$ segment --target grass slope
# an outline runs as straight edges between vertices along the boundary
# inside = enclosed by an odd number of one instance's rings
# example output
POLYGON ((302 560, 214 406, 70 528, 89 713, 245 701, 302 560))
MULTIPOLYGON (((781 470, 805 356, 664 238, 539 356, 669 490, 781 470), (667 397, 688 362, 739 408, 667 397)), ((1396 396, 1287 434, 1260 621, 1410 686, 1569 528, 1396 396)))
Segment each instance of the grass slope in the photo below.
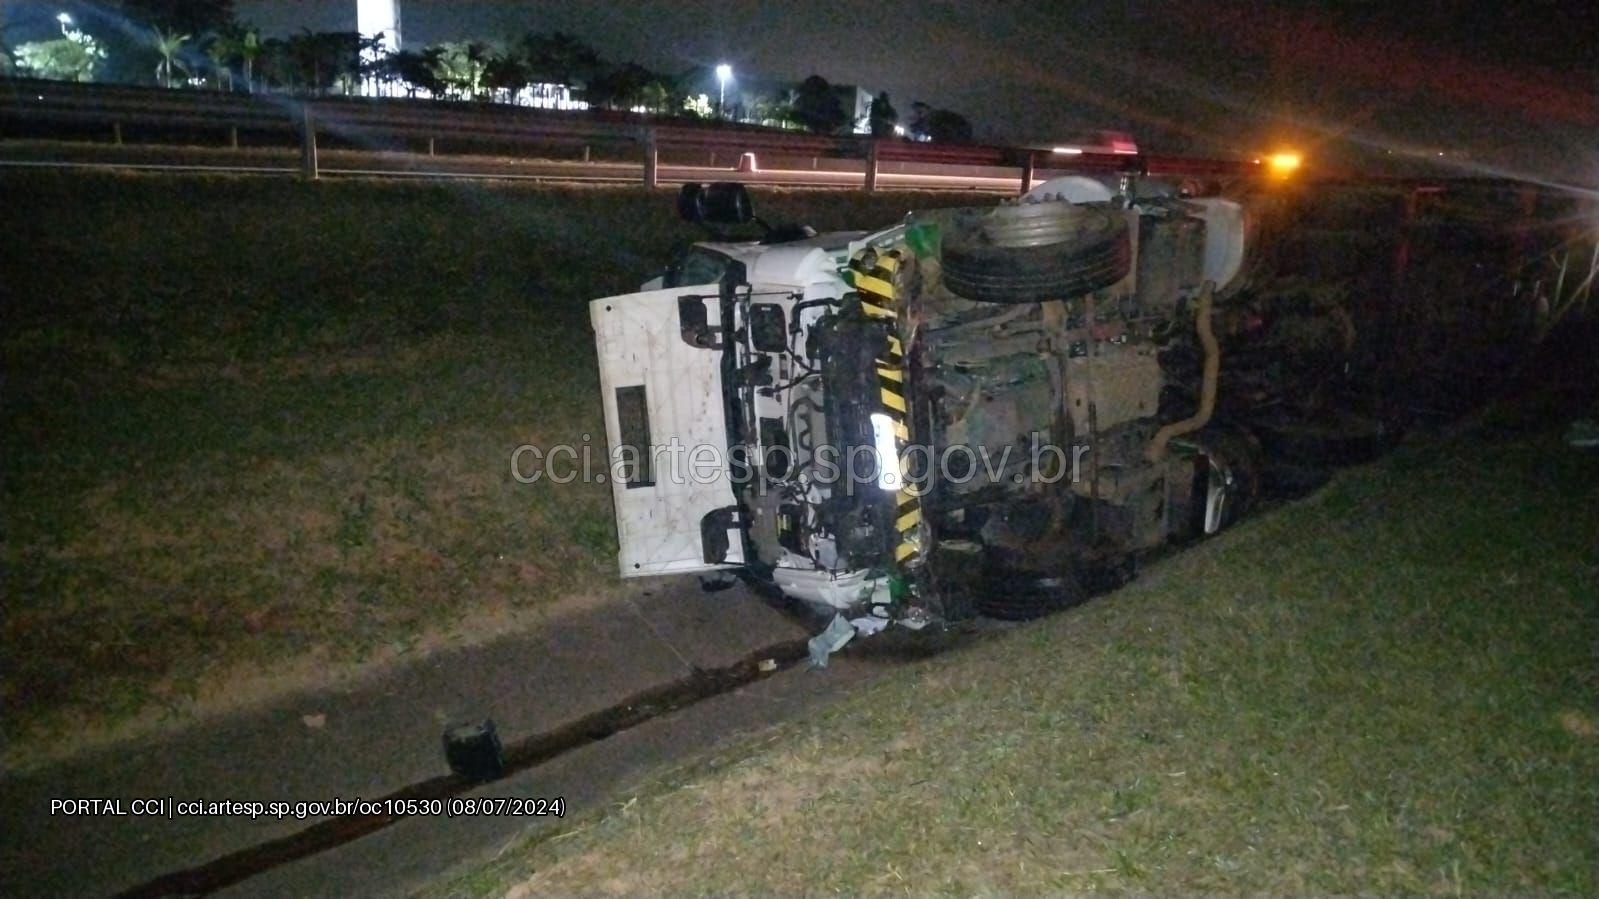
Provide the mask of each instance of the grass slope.
MULTIPOLYGON (((508 461, 516 445, 593 441, 604 457, 587 299, 635 289, 698 231, 674 219, 670 194, 633 189, 141 176, 28 174, 0 175, 0 322, 0 583, 5 584, 0 675, 7 742, 69 722, 75 729, 164 703, 179 706, 226 670, 268 673, 283 659, 353 660, 411 644, 421 633, 491 611, 533 607, 610 582, 615 548, 607 486, 514 483, 508 461)), ((757 192, 767 218, 839 228, 891 222, 911 207, 985 201, 962 195, 757 192)))
POLYGON ((833 707, 643 787, 617 806, 570 820, 565 834, 531 844, 445 888, 450 892, 574 893, 1023 893, 1075 891, 1329 893, 1594 893, 1599 776, 1594 539, 1599 523, 1599 461, 1546 436, 1406 447, 1379 464, 1345 473, 1318 496, 1273 512, 1154 567, 1130 587, 1081 608, 896 672, 833 707))

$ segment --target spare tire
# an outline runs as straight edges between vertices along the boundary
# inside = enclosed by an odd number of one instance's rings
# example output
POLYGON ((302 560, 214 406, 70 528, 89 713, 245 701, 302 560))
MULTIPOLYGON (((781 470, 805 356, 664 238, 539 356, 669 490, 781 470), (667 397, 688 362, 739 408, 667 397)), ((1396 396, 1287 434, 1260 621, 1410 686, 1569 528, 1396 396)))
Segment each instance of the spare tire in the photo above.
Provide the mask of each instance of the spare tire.
POLYGON ((983 302, 1014 304, 1070 299, 1110 286, 1126 277, 1131 268, 1131 247, 1125 214, 1107 207, 1047 202, 1018 204, 957 217, 942 240, 942 280, 949 290, 966 299, 983 302))

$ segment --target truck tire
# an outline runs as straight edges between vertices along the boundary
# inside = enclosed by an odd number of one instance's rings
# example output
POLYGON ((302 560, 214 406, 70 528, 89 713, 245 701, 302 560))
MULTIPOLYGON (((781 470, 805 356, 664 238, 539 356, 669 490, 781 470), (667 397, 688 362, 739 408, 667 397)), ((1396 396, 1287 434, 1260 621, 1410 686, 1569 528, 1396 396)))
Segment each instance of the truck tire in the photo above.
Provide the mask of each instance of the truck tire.
POLYGON ((1002 207, 989 213, 958 218, 942 242, 942 278, 946 287, 960 297, 981 302, 1015 304, 1071 299, 1113 285, 1127 276, 1131 266, 1131 246, 1125 216, 1109 208, 1054 202, 1002 207))
POLYGON ((1017 573, 1009 577, 996 579, 985 585, 976 598, 976 611, 981 615, 998 620, 1015 621, 1033 620, 1081 603, 1087 597, 1076 581, 1068 575, 1046 576, 1033 573, 1017 573))

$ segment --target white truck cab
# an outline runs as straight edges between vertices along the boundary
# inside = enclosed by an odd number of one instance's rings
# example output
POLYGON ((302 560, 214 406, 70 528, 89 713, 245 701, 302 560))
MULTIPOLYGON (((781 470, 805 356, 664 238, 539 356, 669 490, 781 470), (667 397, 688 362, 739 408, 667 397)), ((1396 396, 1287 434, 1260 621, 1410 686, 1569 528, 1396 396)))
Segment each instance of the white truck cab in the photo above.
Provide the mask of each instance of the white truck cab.
MULTIPOLYGON (((606 429, 616 481, 612 482, 620 548, 619 571, 623 577, 738 569, 749 563, 741 533, 735 477, 745 484, 761 477, 748 460, 782 464, 785 456, 813 449, 809 443, 791 444, 791 422, 804 434, 806 408, 819 408, 821 390, 805 353, 812 327, 853 289, 844 276, 850 259, 866 247, 891 245, 903 228, 896 227, 872 234, 859 231, 833 232, 768 246, 757 242, 705 242, 696 244, 668 273, 646 284, 643 291, 595 300, 589 304, 599 357, 606 429), (736 428, 745 431, 744 440, 732 440, 736 428)), ((770 577, 782 591, 813 604, 842 609, 858 602, 869 572, 816 564, 815 558, 780 549, 770 561, 770 577)))

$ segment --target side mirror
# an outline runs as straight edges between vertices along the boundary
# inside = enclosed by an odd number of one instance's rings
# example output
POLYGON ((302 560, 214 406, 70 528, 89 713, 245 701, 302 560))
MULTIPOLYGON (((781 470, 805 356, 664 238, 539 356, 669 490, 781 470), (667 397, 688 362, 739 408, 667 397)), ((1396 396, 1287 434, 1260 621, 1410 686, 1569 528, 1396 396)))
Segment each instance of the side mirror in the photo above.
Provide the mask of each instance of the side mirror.
POLYGON ((745 186, 737 182, 718 182, 710 184, 689 183, 684 185, 678 196, 677 209, 681 219, 699 224, 726 225, 740 225, 754 220, 752 202, 745 186))

